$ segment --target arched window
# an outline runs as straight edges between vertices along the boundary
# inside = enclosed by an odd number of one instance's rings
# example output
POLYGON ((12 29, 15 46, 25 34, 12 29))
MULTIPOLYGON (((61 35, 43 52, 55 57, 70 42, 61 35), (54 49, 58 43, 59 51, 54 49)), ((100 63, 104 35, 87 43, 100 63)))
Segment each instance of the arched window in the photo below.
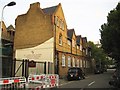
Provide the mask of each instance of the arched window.
POLYGON ((62 34, 60 34, 59 37, 59 45, 62 45, 62 34))

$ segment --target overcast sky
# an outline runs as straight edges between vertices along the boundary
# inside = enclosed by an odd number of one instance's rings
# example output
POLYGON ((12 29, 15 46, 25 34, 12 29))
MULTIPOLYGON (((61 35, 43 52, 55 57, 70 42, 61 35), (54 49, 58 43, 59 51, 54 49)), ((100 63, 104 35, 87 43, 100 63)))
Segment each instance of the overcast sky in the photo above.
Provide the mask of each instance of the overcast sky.
MULTIPOLYGON (((4 10, 4 17, 3 19, 7 27, 8 26, 11 24, 14 26, 15 26, 15 20, 18 15, 25 14, 29 8, 29 5, 32 3, 36 2, 40 2, 40 7, 43 8, 54 6, 59 4, 60 2, 62 5, 62 6, 65 18, 67 23, 68 29, 74 28, 75 30, 76 35, 82 35, 82 37, 87 37, 88 42, 89 41, 93 41, 94 42, 99 41, 100 37, 100 33, 99 30, 102 24, 106 23, 107 21, 107 17, 108 13, 116 7, 119 1, 120 0, 14 0, 16 2, 16 5, 11 7, 6 7, 4 10)), ((8 4, 9 2, 14 1, 12 0, 0 0, 0 14, 4 5, 8 4)))

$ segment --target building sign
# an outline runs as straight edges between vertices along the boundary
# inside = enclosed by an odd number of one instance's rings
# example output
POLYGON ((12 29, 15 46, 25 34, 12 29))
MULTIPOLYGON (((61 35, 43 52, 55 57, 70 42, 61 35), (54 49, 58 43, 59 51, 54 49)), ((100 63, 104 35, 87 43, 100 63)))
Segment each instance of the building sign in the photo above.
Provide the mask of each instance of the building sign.
POLYGON ((32 60, 33 61, 29 61, 28 66, 29 67, 36 67, 36 62, 32 60))

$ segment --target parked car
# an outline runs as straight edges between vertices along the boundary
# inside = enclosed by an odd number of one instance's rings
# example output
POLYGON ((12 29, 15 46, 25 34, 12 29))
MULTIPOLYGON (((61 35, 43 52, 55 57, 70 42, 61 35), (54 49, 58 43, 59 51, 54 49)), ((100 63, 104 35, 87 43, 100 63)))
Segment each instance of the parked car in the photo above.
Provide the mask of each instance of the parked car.
POLYGON ((107 72, 107 68, 105 66, 103 69, 104 72, 107 72))
POLYGON ((105 71, 101 68, 95 68, 94 71, 95 74, 99 74, 104 72, 105 71))
POLYGON ((68 69, 67 78, 69 80, 76 80, 85 79, 85 75, 81 68, 75 67, 70 68, 68 69))

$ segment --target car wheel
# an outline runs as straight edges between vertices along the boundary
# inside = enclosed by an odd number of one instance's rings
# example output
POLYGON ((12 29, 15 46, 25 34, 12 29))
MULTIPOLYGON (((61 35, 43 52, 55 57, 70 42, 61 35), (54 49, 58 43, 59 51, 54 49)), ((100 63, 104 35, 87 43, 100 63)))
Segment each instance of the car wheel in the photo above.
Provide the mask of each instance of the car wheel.
POLYGON ((66 80, 71 81, 71 79, 69 78, 66 80))
POLYGON ((85 79, 84 75, 83 78, 84 79, 85 79))

